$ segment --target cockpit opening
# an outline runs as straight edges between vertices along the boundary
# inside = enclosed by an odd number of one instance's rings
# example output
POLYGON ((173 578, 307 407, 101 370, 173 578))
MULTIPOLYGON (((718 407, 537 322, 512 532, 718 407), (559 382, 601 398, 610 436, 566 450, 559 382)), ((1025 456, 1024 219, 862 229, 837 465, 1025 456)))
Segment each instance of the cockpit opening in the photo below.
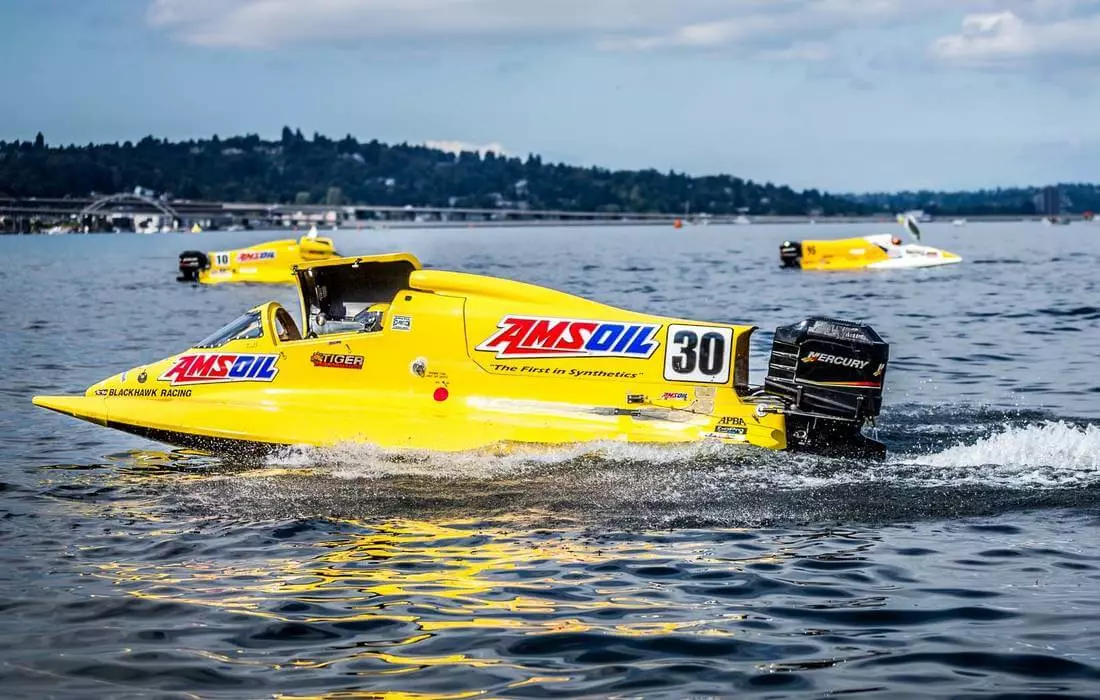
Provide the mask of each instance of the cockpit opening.
POLYGON ((417 268, 409 260, 388 260, 384 261, 361 261, 354 264, 310 267, 297 272, 303 297, 306 337, 349 332, 376 332, 382 330, 386 313, 390 303, 397 294, 409 286, 409 276, 417 268))

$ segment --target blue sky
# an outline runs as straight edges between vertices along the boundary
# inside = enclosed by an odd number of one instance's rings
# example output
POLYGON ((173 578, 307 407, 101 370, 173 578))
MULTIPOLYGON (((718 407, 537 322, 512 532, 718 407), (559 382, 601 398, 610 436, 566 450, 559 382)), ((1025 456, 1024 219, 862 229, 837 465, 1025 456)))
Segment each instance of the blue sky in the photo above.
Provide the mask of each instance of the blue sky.
POLYGON ((50 143, 135 140, 147 134, 177 138, 256 133, 275 138, 284 124, 337 137, 348 133, 367 140, 476 144, 578 164, 625 168, 657 167, 699 174, 726 172, 753 179, 837 191, 919 188, 945 189, 1100 180, 1100 0, 487 0, 5 0, 0 6, 0 139, 31 138, 41 129, 50 143))

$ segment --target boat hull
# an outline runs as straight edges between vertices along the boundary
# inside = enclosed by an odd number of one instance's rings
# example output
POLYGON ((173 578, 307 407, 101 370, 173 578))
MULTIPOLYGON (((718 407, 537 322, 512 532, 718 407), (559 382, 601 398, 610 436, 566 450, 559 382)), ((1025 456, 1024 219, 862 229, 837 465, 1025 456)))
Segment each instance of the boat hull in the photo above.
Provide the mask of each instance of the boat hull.
POLYGON ((412 255, 392 254, 312 263, 298 270, 301 327, 281 305, 273 301, 252 309, 183 353, 121 372, 88 388, 82 396, 37 396, 35 405, 101 425, 173 444, 217 452, 258 452, 289 445, 326 446, 362 442, 383 448, 458 452, 519 444, 556 445, 606 441, 660 444, 708 442, 779 450, 809 447, 878 457, 883 447, 861 435, 863 423, 878 413, 887 358, 886 344, 867 326, 814 318, 776 331, 766 385, 748 386, 748 354, 754 327, 670 318, 632 312, 533 285, 461 273, 421 269, 412 255))

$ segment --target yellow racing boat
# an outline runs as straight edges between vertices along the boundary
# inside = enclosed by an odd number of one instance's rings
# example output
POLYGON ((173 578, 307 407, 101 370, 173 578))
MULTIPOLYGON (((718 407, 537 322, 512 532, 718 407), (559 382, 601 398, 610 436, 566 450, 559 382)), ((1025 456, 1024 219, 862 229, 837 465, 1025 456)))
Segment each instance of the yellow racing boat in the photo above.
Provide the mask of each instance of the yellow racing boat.
MULTIPOLYGON (((833 240, 784 241, 780 247, 780 259, 782 267, 809 270, 906 269, 931 267, 958 263, 963 260, 959 255, 917 243, 904 243, 900 237, 889 233, 833 240)), ((912 217, 906 217, 903 222, 913 237, 920 242, 920 230, 912 217)))
POLYGON ((318 237, 312 234, 296 239, 289 239, 266 242, 242 249, 210 252, 185 251, 179 255, 179 272, 178 281, 206 284, 218 284, 230 282, 279 283, 289 284, 293 282, 292 268, 298 264, 338 257, 331 239, 318 237))
POLYGON ((693 443, 702 441, 875 458, 885 455, 885 446, 862 433, 880 410, 889 347, 868 325, 815 317, 775 330, 767 374, 761 385, 750 385, 749 354, 754 326, 663 317, 624 310, 554 290, 515 281, 451 271, 427 270, 409 253, 337 258, 297 266, 301 324, 276 301, 257 306, 182 353, 121 372, 88 388, 82 396, 35 396, 35 405, 148 438, 217 453, 265 451, 278 446, 364 442, 383 447, 454 451, 609 440, 643 443, 693 443))

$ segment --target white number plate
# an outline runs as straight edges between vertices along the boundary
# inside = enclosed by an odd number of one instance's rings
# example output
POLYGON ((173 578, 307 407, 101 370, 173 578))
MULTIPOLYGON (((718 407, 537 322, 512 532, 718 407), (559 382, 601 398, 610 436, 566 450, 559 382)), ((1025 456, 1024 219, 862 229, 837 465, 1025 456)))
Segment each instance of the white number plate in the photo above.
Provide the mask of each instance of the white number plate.
POLYGON ((728 383, 730 379, 733 330, 729 328, 706 326, 669 325, 665 350, 664 380, 720 384, 728 383))

